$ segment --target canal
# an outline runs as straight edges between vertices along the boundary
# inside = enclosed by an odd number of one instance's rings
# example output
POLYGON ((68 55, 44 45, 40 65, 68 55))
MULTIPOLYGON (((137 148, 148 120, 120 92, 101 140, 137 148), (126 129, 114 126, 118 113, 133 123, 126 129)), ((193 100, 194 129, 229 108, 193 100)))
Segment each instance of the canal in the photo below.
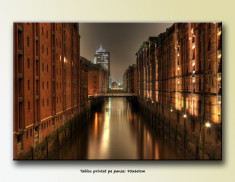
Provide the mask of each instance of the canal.
POLYGON ((110 97, 105 99, 104 103, 98 111, 94 113, 93 119, 85 126, 81 130, 78 136, 72 140, 66 143, 66 144, 59 152, 56 156, 60 159, 89 159, 93 160, 98 159, 131 159, 129 160, 138 159, 153 159, 157 160, 166 159, 185 159, 184 155, 179 151, 177 150, 175 145, 162 137, 158 133, 152 126, 145 121, 138 110, 134 109, 128 98, 124 97, 110 97))

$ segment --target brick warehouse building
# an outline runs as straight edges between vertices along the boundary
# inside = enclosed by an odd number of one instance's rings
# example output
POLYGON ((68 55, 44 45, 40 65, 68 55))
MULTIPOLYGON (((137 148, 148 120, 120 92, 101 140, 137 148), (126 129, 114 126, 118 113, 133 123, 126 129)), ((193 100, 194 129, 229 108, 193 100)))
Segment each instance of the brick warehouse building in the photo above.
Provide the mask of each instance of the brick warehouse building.
POLYGON ((124 85, 123 89, 128 93, 132 93, 136 95, 137 95, 138 90, 137 83, 137 68, 136 64, 132 64, 134 65, 128 67, 123 76, 123 81, 124 85))
POLYGON ((88 101, 88 69, 89 63, 84 57, 80 57, 80 110, 82 111, 86 109, 88 101))
POLYGON ((205 159, 209 158, 216 159, 221 159, 221 151, 222 147, 221 140, 222 125, 221 120, 222 73, 222 23, 175 23, 163 33, 156 37, 151 37, 143 43, 137 53, 138 85, 138 95, 141 101, 146 108, 152 111, 152 117, 164 122, 159 124, 162 129, 168 134, 171 139, 176 141, 182 149, 188 153, 190 157, 205 159))
POLYGON ((88 69, 88 95, 92 96, 97 95, 103 94, 108 92, 109 80, 109 74, 108 70, 104 69, 100 64, 94 64, 87 60, 89 62, 88 69))
POLYGON ((31 147, 35 147, 39 143, 56 129, 78 114, 79 113, 80 97, 79 71, 80 67, 80 44, 79 25, 75 23, 14 23, 14 78, 14 137, 14 160, 22 154, 28 151, 31 147))

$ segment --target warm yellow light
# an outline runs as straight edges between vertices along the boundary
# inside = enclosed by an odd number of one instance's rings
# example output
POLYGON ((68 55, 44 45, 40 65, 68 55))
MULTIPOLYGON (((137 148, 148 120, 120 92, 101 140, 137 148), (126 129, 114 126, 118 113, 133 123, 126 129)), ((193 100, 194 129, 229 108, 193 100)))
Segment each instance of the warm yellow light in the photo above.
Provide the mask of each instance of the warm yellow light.
POLYGON ((172 111, 174 110, 170 109, 171 112, 174 112, 172 111))
POLYGON ((206 124, 205 122, 205 126, 208 128, 212 127, 211 126, 211 125, 208 121, 206 124))
POLYGON ((185 114, 182 116, 185 118, 188 116, 185 114))
POLYGON ((178 66, 177 70, 181 69, 179 68, 178 66))
POLYGON ((180 55, 178 52, 177 56, 179 57, 180 55))
POLYGON ((218 54, 218 58, 221 58, 221 54, 218 54))
POLYGON ((192 66, 195 66, 195 63, 192 63, 192 66))
POLYGON ((196 48, 195 47, 195 45, 192 45, 192 49, 196 48))

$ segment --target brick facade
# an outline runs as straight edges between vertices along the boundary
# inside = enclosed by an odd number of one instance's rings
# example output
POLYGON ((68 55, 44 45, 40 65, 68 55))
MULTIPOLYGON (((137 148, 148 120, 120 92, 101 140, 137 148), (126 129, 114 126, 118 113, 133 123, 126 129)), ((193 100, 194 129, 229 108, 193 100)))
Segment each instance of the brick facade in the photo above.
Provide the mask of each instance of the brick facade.
POLYGON ((92 95, 91 96, 95 95, 99 94, 97 95, 103 94, 108 92, 109 78, 109 74, 108 70, 104 69, 100 64, 94 64, 90 62, 89 61, 88 70, 88 95, 92 95))
POLYGON ((170 125, 183 132, 187 133, 189 140, 199 141, 204 151, 207 150, 209 154, 215 153, 220 157, 221 141, 221 117, 222 73, 222 23, 175 23, 163 33, 156 37, 151 37, 143 43, 137 53, 138 85, 138 97, 144 100, 149 101, 156 106, 156 110, 160 113, 160 117, 164 120, 171 120, 170 125))
POLYGON ((138 89, 137 73, 137 67, 134 63, 134 65, 128 67, 128 68, 125 72, 123 76, 123 81, 124 85, 123 89, 128 93, 132 93, 136 95, 137 95, 138 90, 137 87, 138 89))
POLYGON ((71 119, 79 114, 80 98, 80 44, 79 25, 74 23, 14 23, 14 160, 22 154, 28 151, 42 141, 45 137, 49 135, 56 129, 71 119))

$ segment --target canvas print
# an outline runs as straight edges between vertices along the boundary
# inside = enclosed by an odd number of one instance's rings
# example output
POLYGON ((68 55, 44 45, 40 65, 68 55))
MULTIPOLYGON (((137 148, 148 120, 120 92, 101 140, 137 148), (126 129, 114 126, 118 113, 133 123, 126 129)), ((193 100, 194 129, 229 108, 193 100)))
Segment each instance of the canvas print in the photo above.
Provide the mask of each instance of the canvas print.
POLYGON ((61 22, 14 22, 13 27, 13 151, 13 160, 176 160, 222 160, 222 22, 186 22, 164 23, 105 23, 61 22))

